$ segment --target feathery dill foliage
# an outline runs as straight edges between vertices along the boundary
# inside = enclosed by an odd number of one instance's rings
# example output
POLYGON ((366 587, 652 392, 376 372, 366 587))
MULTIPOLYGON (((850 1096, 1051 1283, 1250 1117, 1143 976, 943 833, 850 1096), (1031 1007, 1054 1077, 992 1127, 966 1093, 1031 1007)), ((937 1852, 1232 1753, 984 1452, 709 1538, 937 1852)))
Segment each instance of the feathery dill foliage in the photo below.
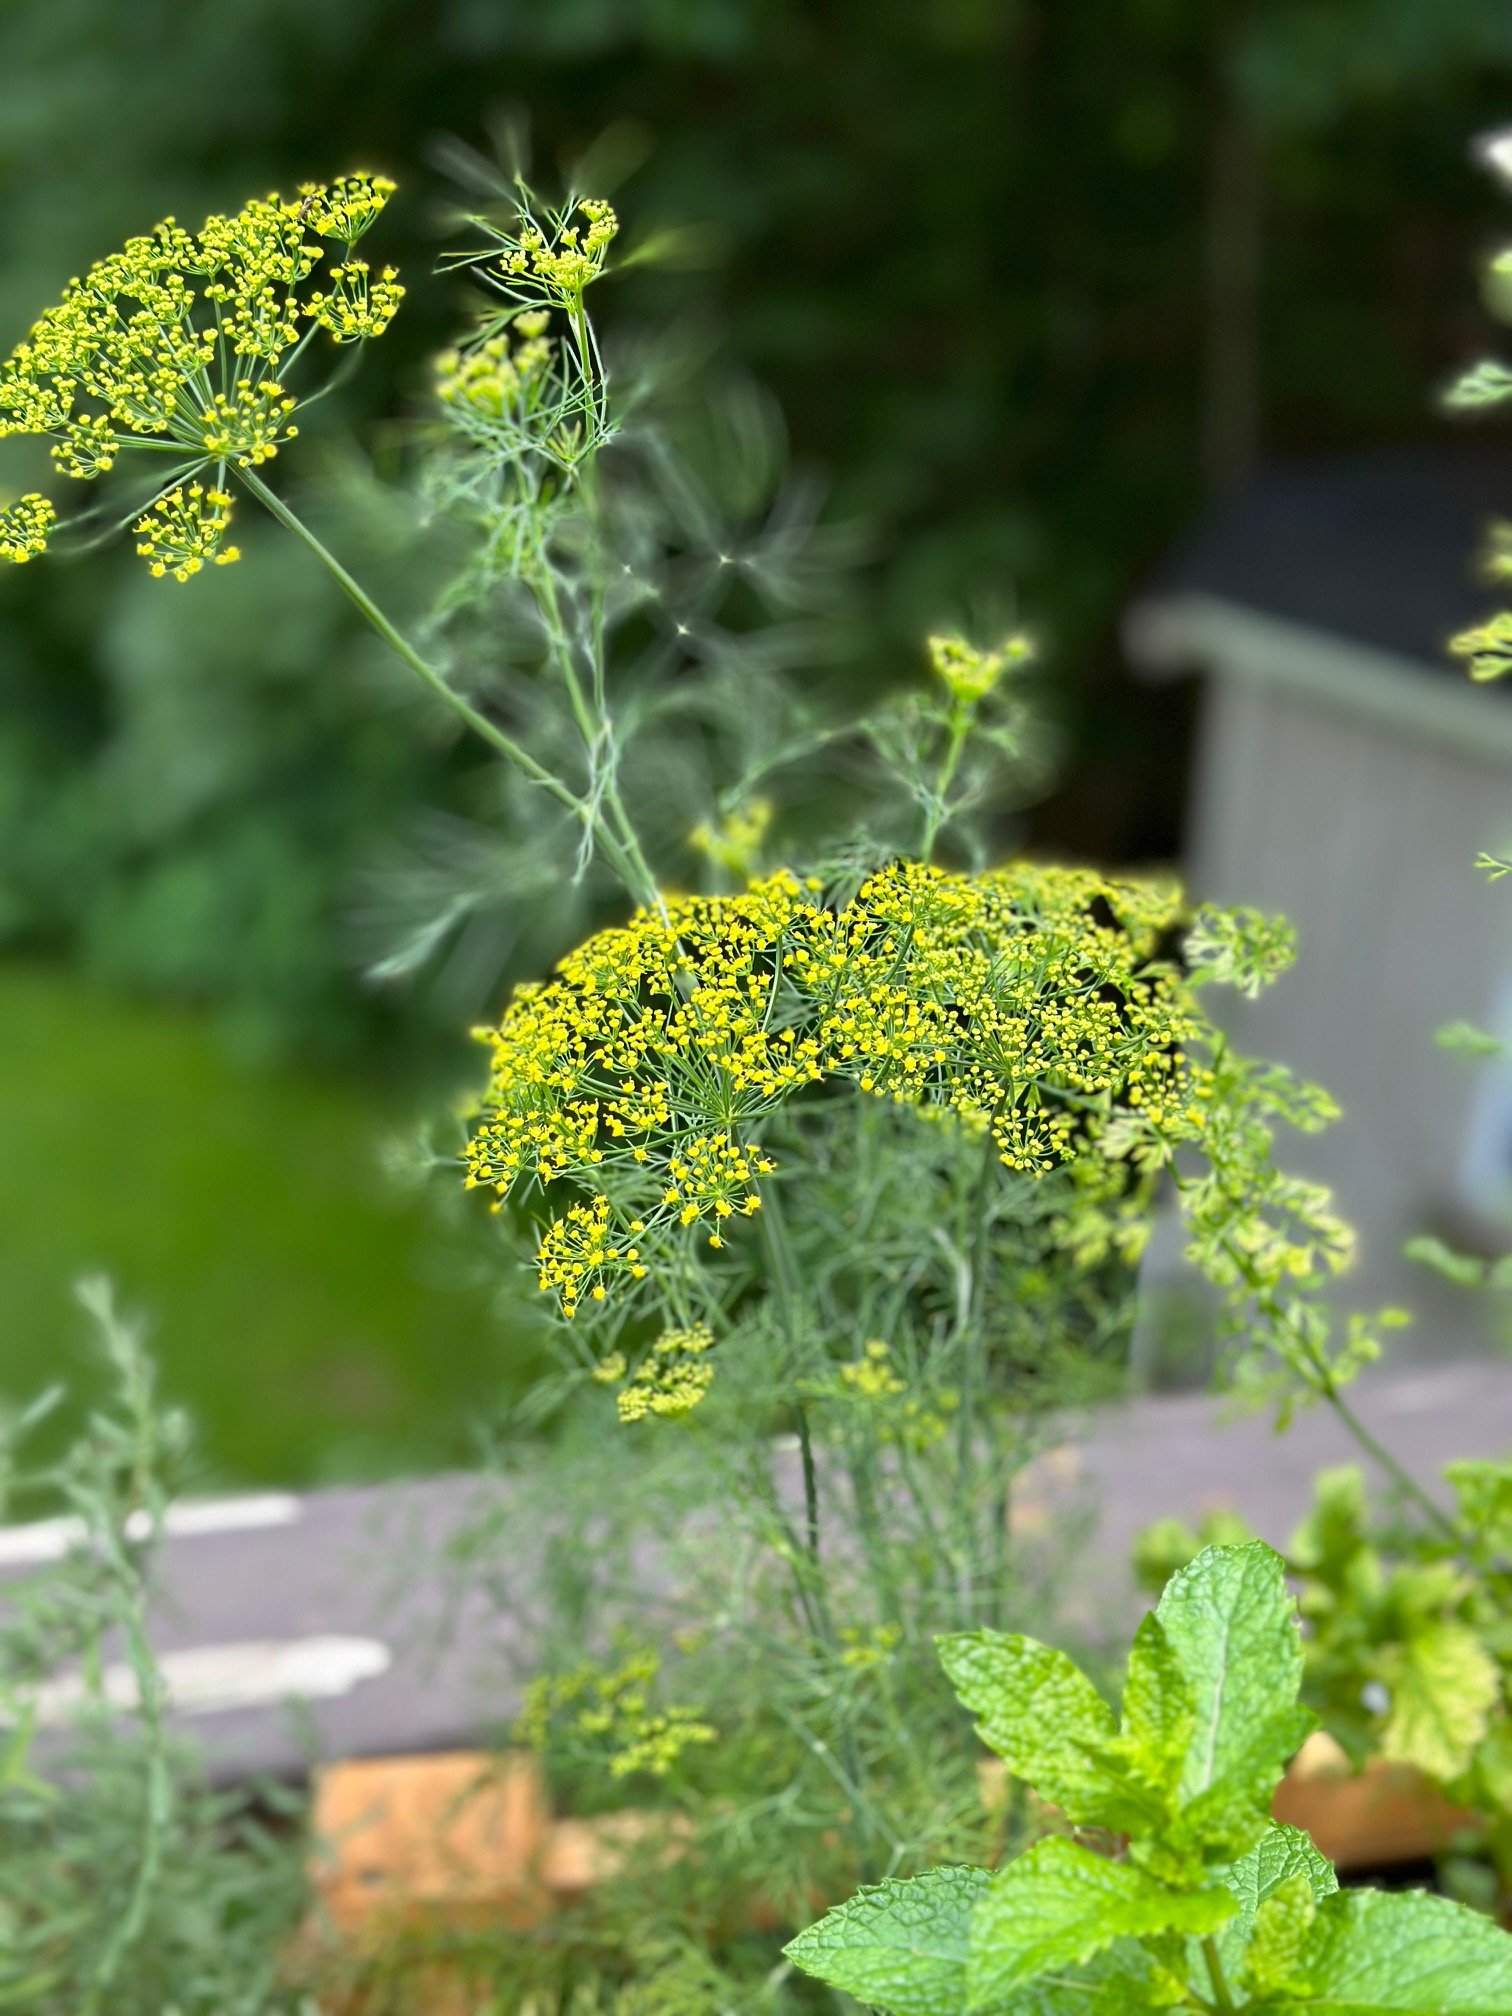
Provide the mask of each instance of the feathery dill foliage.
MULTIPOLYGON (((299 1829, 272 1829, 245 1793, 218 1792, 204 1782, 199 1762, 168 1727, 166 1686, 147 1635, 154 1562, 164 1511, 185 1476, 190 1445, 183 1417, 159 1404, 137 1324, 120 1317, 107 1283, 87 1282, 78 1291, 94 1327, 114 1392, 59 1463, 37 1476, 14 1473, 12 1459, 32 1420, 23 1416, 6 1439, 7 1481, 46 1488, 76 1525, 77 1538, 67 1557, 8 1584, 0 1626, 0 1722, 7 1744, 0 1779, 0 2007, 45 2016, 301 2016, 308 2006, 287 1979, 282 1955, 304 1903, 299 1829), (38 1689, 61 1672, 78 1677, 76 1695, 45 1710, 38 1689)), ((271 1809, 294 1819, 293 1799, 272 1790, 271 1809)))
MULTIPOLYGON (((58 472, 86 483, 109 473, 125 454, 171 457, 174 471, 132 519, 140 553, 155 576, 186 582, 207 564, 226 565, 240 556, 226 540, 232 513, 229 473, 257 470, 299 433, 295 415, 310 398, 285 387, 319 333, 349 346, 384 334, 403 296, 393 267, 374 272, 353 250, 379 216, 394 187, 386 178, 351 174, 331 184, 306 184, 297 198, 255 198, 233 217, 212 216, 194 233, 169 218, 73 280, 0 369, 0 434, 46 437, 58 472)), ((22 563, 43 551, 58 519, 53 501, 33 492, 0 514, 0 556, 22 563)))

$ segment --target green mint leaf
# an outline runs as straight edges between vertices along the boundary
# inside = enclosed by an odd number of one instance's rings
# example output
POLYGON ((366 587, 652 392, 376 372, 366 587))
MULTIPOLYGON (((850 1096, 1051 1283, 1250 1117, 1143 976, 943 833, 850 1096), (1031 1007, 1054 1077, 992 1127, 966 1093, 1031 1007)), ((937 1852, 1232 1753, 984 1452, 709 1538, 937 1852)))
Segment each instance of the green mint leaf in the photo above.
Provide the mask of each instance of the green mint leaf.
POLYGON ((970 2013, 997 2010, 1016 1989, 1047 1973, 1086 1962, 1120 1938, 1137 1938, 1170 1931, 1200 1936, 1218 1929, 1238 1908, 1228 1889, 1218 1886, 1194 1892, 1174 1890, 1131 1864, 1111 1861, 1061 1836, 1040 1843, 998 1871, 973 1912, 966 2007, 970 2013))
POLYGON ((1291 1826, 1273 1823, 1259 1842, 1226 1870, 1217 1873, 1239 1904, 1239 1918, 1223 1934, 1226 1940, 1241 1928, 1246 1934, 1259 1907, 1295 1874, 1305 1874, 1316 1901, 1335 1893, 1339 1885, 1333 1868, 1304 1831, 1291 1826))
POLYGON ((1244 1965, 1243 1979, 1257 1993, 1294 1986, 1302 1980, 1306 1949, 1319 1906, 1307 1873, 1299 1870, 1281 1882, 1257 1909, 1244 1965))
POLYGON ((1413 1765, 1431 1777, 1446 1781, 1464 1772, 1487 1731, 1491 1711, 1501 1696, 1499 1668, 1470 1626, 1451 1619, 1427 1619, 1381 1661, 1381 1675, 1392 1695, 1382 1735, 1381 1752, 1391 1761, 1413 1765))
POLYGON ((1314 1479, 1314 1506, 1291 1539, 1292 1560, 1301 1568, 1335 1587, 1363 1551, 1372 1547, 1368 1531, 1368 1507, 1365 1480, 1358 1466, 1349 1465, 1323 1470, 1314 1479))
POLYGON ((1329 1897, 1320 1904, 1302 1956, 1303 1984, 1253 2005, 1252 2016, 1278 2016, 1281 2011, 1306 2011, 1312 2016, 1506 2016, 1512 2009, 1512 1937, 1488 1918, 1461 1905, 1420 1892, 1354 1890, 1329 1897))
MULTIPOLYGON (((1018 1989, 1004 2008, 1014 2016, 1153 2016, 1153 2012, 1167 2012, 1172 2008, 1171 1975, 1164 1976, 1144 1946, 1123 1938, 1088 1964, 1047 1975, 1018 1989)), ((1179 1959, 1184 1973, 1185 1955, 1179 1959)))
POLYGON ((1111 1743, 1117 1734, 1113 1713, 1092 1684, 1066 1654, 1025 1636, 982 1630, 943 1637, 937 1641, 940 1659, 962 1703, 977 1717, 980 1739, 1003 1758, 1011 1771, 1076 1822, 1127 1831, 1151 1816, 1136 1794, 1119 1785, 1089 1752, 1111 1743))
POLYGON ((864 1889, 796 1936, 783 1951, 801 1970, 858 1999, 898 2016, 959 2016, 965 2005, 972 1910, 991 1882, 988 1872, 967 1866, 942 1866, 910 1879, 891 1879, 864 1889))
POLYGON ((1261 1541, 1230 1547, 1210 1547, 1172 1579, 1155 1612, 1193 1690, 1195 1715, 1180 1779, 1191 1839, 1242 1847, 1241 1833, 1261 1834, 1274 1788, 1312 1721, 1296 1704, 1302 1673, 1302 1650, 1296 1609, 1286 1587, 1281 1557, 1261 1541))
POLYGON ((1239 1908, 1234 1918, 1216 1935, 1219 1957, 1227 1978, 1233 1981, 1246 1978, 1250 1946, 1259 1916, 1269 1903, 1299 1878, 1305 1881, 1314 1905, 1336 1892, 1339 1884, 1332 1866, 1302 1830, 1273 1823, 1255 1846, 1229 1868, 1215 1873, 1235 1897, 1239 1908))
POLYGON ((1123 1697, 1118 1753, 1125 1758, 1133 1775, 1161 1795, 1173 1794, 1180 1782, 1195 1727, 1196 1707, 1193 1689, 1157 1615, 1150 1613, 1141 1621, 1132 1644, 1123 1697))

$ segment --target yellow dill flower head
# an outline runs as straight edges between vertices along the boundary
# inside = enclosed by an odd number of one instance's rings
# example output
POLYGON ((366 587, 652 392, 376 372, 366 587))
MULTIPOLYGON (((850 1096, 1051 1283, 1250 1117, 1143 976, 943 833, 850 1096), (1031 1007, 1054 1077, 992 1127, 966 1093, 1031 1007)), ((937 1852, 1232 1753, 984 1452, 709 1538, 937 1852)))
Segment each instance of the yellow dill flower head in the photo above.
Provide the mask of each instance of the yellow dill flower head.
POLYGON ((1483 683, 1502 679, 1512 668, 1512 614, 1498 613, 1484 623, 1457 634, 1451 639, 1448 647, 1451 653, 1467 659, 1471 678, 1483 683))
POLYGON ((23 564, 44 551, 57 514, 50 500, 37 493, 30 493, 0 512, 0 558, 15 564, 23 564))
POLYGON ((108 417, 99 413, 93 417, 73 420, 67 426, 60 441, 55 442, 50 451, 52 461, 64 473, 81 480, 91 480, 114 467, 120 444, 108 417))
POLYGON ((302 220, 306 226, 320 235, 351 244, 361 238, 376 220, 395 191, 396 184, 387 177, 358 173, 339 178, 330 185, 307 183, 300 186, 302 220))
POLYGON ((555 1741, 566 1741, 579 1750, 584 1741, 604 1753, 611 1777, 622 1778, 642 1773, 666 1777, 688 1748, 713 1743, 717 1733, 691 1705, 654 1706, 653 1694, 660 1677, 660 1658, 653 1650, 632 1653, 619 1667, 606 1669, 587 1662, 562 1674, 537 1676, 528 1686, 516 1729, 517 1738, 539 1752, 549 1751, 555 1741))
POLYGON ((497 276, 513 287, 536 292, 546 302, 574 310, 580 303, 584 292, 602 273, 619 226, 617 215, 606 200, 589 197, 541 223, 530 217, 507 243, 496 268, 497 276))
POLYGON ((328 293, 312 295, 307 305, 308 313, 341 344, 377 338, 385 333, 403 298, 405 289, 397 283, 397 269, 387 265, 375 281, 366 262, 353 259, 333 268, 329 276, 332 285, 328 293))
POLYGON ((648 1414, 668 1418, 684 1418, 703 1400, 713 1381, 713 1367, 708 1358, 714 1344, 713 1332, 703 1324, 687 1329, 676 1329, 663 1333, 616 1399, 619 1419, 626 1424, 644 1419, 648 1414))
POLYGON ((203 416, 203 446, 217 461, 230 462, 242 467, 259 466, 274 457, 281 442, 294 438, 299 430, 287 421, 297 404, 277 383, 267 382, 257 386, 239 385, 233 394, 215 393, 203 416))
MULTIPOLYGON (((281 384, 278 369, 304 357, 311 331, 320 327, 344 345, 383 333, 402 296, 392 268, 374 280, 363 262, 349 258, 331 269, 325 291, 303 291, 335 240, 350 247, 377 218, 394 186, 382 178, 350 175, 331 185, 306 185, 299 198, 258 197, 232 216, 211 216, 195 233, 169 218, 73 279, 0 369, 0 436, 31 434, 50 439, 54 465, 71 478, 89 482, 110 472, 129 450, 179 451, 162 493, 181 511, 183 484, 207 469, 219 492, 229 470, 261 467, 297 430, 290 419, 300 401, 281 384)), ((189 556, 160 570, 184 580, 189 556)))
POLYGON ((842 1626, 838 1634, 841 1650, 841 1665, 850 1670, 863 1673, 880 1670, 888 1664, 902 1640, 901 1627, 892 1622, 868 1626, 842 1626))
POLYGON ((676 898, 596 936, 567 958, 549 983, 520 988, 498 1028, 478 1032, 492 1054, 489 1079, 465 1154, 468 1184, 508 1193, 567 1182, 579 1194, 550 1224, 539 1248, 539 1280, 568 1314, 645 1280, 694 1239, 718 1250, 761 1205, 761 1184, 776 1168, 762 1141, 765 1120, 810 1088, 833 1079, 991 1135, 1004 1164, 1036 1176, 1082 1155, 1163 1154, 1207 1125, 1196 1052, 1208 1031, 1188 979, 1161 949, 1181 917, 1172 888, 1023 863, 973 877, 902 861, 872 877, 848 904, 829 906, 813 886, 783 871, 730 896, 676 898))
POLYGON ((182 584, 194 576, 208 561, 221 566, 240 559, 239 549, 222 544, 234 508, 231 496, 224 491, 208 490, 198 483, 185 487, 180 486, 160 497, 134 527, 138 538, 137 553, 149 562, 149 570, 155 578, 171 577, 182 584))

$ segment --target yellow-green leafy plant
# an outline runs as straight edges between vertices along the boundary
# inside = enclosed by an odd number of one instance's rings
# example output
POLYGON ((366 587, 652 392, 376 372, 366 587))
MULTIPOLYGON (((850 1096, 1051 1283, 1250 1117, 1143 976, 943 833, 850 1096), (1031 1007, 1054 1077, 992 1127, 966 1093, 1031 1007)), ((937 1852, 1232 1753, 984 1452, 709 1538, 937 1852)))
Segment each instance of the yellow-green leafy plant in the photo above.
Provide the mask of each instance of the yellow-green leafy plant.
MULTIPOLYGON (((1408 1519, 1371 1503, 1363 1473, 1352 1466, 1325 1471, 1316 1479, 1314 1505, 1289 1542, 1284 1557, 1305 1628, 1302 1696, 1355 1771, 1376 1759, 1413 1769, 1439 1788, 1467 1816, 1463 1842, 1453 1844, 1452 1878, 1463 1887, 1475 1887, 1473 1855, 1489 1860, 1496 1887, 1486 1902, 1512 1885, 1512 1829, 1507 1818, 1512 1779, 1512 1579, 1507 1566, 1512 1533, 1512 1465, 1464 1459, 1447 1467, 1448 1504, 1408 1519)), ((1195 1530, 1179 1519, 1163 1520, 1142 1534, 1134 1556, 1142 1582, 1155 1589, 1207 1545, 1247 1538, 1241 1519, 1219 1512, 1195 1530)))
POLYGON ((1303 1659, 1280 1557, 1254 1542, 1206 1549, 1173 1576, 1134 1637, 1119 1717, 1064 1652, 1023 1635, 980 1631, 941 1638, 940 1659, 985 1744, 1059 1812, 1061 1829, 995 1869, 949 1865, 865 1888, 799 1934, 786 1951, 799 1968, 888 2016, 1071 2016, 1080 2010, 1125 2016, 1161 2010, 1265 2016, 1308 2010, 1346 2016, 1493 2016, 1512 1998, 1512 1936, 1462 1905, 1420 1891, 1340 1890, 1333 1868, 1303 1832, 1273 1823, 1269 1804, 1287 1762, 1313 1720, 1296 1700, 1303 1659))

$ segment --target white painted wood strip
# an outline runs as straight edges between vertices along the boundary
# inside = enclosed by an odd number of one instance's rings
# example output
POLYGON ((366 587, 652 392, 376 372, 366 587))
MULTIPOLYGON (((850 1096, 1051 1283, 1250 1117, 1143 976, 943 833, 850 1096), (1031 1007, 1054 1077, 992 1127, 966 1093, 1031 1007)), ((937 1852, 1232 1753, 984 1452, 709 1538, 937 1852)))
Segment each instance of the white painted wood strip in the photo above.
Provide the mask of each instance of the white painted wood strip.
MULTIPOLYGON (((293 1525, 303 1516, 299 1497, 289 1493, 262 1493, 215 1499, 189 1500, 170 1506, 163 1520, 164 1534, 175 1539, 219 1535, 293 1525)), ((0 1569, 49 1563, 61 1559, 87 1538, 87 1529, 77 1518, 63 1517, 0 1528, 0 1569)), ((150 1525, 145 1515, 137 1513, 128 1524, 129 1538, 147 1538, 150 1525)))
MULTIPOLYGON (((197 1717, 241 1709, 274 1707, 291 1701, 335 1700, 385 1673, 393 1662, 390 1648, 379 1639, 325 1633, 284 1642, 263 1640, 176 1649, 161 1654, 158 1662, 170 1710, 178 1717, 197 1717)), ((43 1727, 65 1723, 94 1701, 123 1714, 140 1706, 139 1682, 131 1666, 123 1661, 107 1665, 97 1686, 78 1673, 59 1674, 40 1684, 26 1701, 43 1727)))

